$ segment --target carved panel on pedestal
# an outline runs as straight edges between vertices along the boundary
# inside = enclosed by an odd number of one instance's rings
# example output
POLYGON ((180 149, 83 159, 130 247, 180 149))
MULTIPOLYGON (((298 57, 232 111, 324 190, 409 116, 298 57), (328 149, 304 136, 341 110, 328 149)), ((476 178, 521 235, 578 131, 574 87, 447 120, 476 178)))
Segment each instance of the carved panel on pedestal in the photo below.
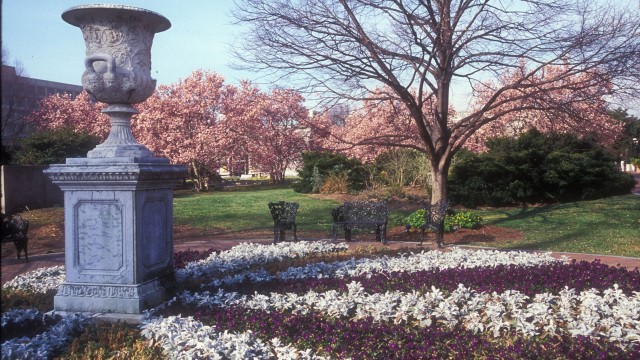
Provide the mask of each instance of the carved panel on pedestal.
POLYGON ((142 208, 141 235, 142 246, 141 247, 143 265, 149 270, 167 264, 167 260, 171 255, 167 225, 172 223, 172 219, 168 219, 168 205, 166 197, 151 196, 146 198, 142 208))
POLYGON ((81 200, 76 203, 74 208, 75 230, 75 266, 81 274, 115 274, 124 268, 124 233, 123 212, 121 206, 117 200, 81 200))

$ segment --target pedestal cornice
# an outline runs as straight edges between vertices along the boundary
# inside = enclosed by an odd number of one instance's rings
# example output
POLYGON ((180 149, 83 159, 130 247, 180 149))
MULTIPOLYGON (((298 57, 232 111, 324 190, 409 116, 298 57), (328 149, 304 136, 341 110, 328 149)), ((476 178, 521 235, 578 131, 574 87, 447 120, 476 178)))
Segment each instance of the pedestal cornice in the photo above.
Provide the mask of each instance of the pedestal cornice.
POLYGON ((104 182, 130 183, 154 181, 173 182, 183 179, 186 175, 186 168, 181 165, 171 165, 166 159, 160 158, 141 159, 129 158, 114 158, 109 161, 82 158, 80 159, 67 159, 67 164, 54 164, 44 171, 53 182, 60 185, 67 183, 104 182))

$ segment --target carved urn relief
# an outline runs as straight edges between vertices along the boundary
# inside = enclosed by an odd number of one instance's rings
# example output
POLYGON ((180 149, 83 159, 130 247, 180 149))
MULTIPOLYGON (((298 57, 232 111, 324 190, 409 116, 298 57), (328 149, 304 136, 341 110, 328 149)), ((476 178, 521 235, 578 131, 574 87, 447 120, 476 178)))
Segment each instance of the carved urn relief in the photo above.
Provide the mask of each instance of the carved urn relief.
POLYGON ((111 124, 110 133, 106 141, 87 154, 89 158, 125 157, 144 158, 154 157, 152 152, 137 142, 131 132, 130 117, 138 112, 130 105, 142 102, 152 95, 157 81, 151 77, 151 47, 155 33, 169 29, 171 24, 165 17, 152 11, 123 5, 81 5, 65 11, 62 16, 63 20, 81 29, 86 45, 86 55, 82 80, 83 88, 97 100, 109 104, 103 111, 110 116, 111 124))
POLYGON ((161 15, 148 10, 119 5, 84 5, 70 8, 61 16, 65 21, 81 28, 86 46, 85 70, 82 79, 84 89, 101 102, 110 104, 114 103, 133 104, 142 102, 152 95, 157 81, 151 77, 151 50, 154 34, 169 29, 171 25, 169 21, 161 15))

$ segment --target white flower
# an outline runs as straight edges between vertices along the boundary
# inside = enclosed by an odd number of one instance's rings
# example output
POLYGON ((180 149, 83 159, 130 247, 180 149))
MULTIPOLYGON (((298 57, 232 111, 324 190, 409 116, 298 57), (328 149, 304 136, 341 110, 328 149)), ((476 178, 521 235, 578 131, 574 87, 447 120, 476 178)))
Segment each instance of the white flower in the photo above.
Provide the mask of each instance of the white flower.
POLYGON ((328 253, 342 251, 348 249, 348 245, 341 243, 317 242, 283 242, 276 244, 266 245, 251 243, 245 243, 235 246, 228 250, 217 253, 213 253, 207 258, 203 260, 188 263, 184 268, 176 270, 176 276, 179 281, 183 281, 189 278, 196 279, 204 279, 223 275, 229 272, 243 270, 255 265, 267 263, 273 261, 281 261, 285 259, 302 257, 311 253, 328 253))
POLYGON ((64 266, 56 266, 54 267, 40 268, 17 276, 3 285, 3 288, 10 288, 18 290, 29 291, 39 293, 45 293, 51 290, 57 290, 60 285, 65 281, 65 270, 64 266))
POLYGON ((214 326, 207 326, 191 317, 183 318, 179 316, 169 316, 171 317, 150 319, 141 326, 141 334, 150 341, 161 346, 165 354, 172 359, 271 359, 275 356, 279 359, 326 359, 315 355, 311 349, 299 350, 289 345, 283 343, 278 339, 273 339, 267 343, 258 338, 250 331, 239 333, 233 333, 226 331, 220 331, 214 326))

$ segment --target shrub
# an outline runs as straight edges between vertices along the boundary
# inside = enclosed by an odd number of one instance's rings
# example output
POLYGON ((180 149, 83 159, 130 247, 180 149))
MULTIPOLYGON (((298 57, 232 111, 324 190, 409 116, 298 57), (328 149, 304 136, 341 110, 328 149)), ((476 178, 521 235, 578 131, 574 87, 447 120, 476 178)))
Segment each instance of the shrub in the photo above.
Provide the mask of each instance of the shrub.
POLYGON ((406 218, 405 223, 411 226, 412 227, 417 228, 421 227, 424 223, 424 216, 425 212, 424 209, 418 209, 412 213, 406 218))
POLYGON ((495 138, 487 141, 488 152, 481 154, 475 154, 465 151, 459 153, 450 175, 449 187, 451 200, 467 207, 475 207, 480 205, 501 206, 523 203, 560 202, 593 199, 629 193, 635 183, 632 176, 618 171, 613 157, 605 149, 589 139, 579 139, 573 134, 543 134, 534 129, 516 138, 495 138))
POLYGON ((444 224, 444 228, 446 232, 450 232, 460 228, 476 229, 481 226, 482 221, 482 217, 476 213, 469 211, 454 211, 454 213, 446 216, 444 224))
POLYGON ((328 194, 329 193, 347 193, 349 189, 350 182, 348 176, 346 172, 343 172, 335 174, 331 173, 324 180, 320 188, 320 193, 328 194))
MULTIPOLYGON (((444 227, 445 232, 451 232, 460 228, 465 228, 474 229, 479 227, 483 221, 480 215, 470 211, 457 211, 449 210, 448 214, 445 216, 444 227)), ((415 228, 420 228, 424 223, 424 209, 418 209, 412 213, 405 219, 405 223, 415 228)))
POLYGON ((385 202, 388 202, 399 199, 409 199, 414 202, 419 203, 424 199, 416 196, 406 193, 404 188, 397 185, 393 185, 385 186, 378 183, 374 183, 366 189, 360 192, 360 195, 364 196, 366 199, 385 202))
POLYGON ((92 150, 100 142, 97 137, 86 132, 75 132, 69 128, 62 128, 33 134, 23 140, 19 150, 14 155, 16 164, 23 165, 45 165, 59 163, 64 163, 66 158, 85 157, 88 151, 92 150))
POLYGON ((330 152, 311 151, 302 153, 302 168, 298 169, 300 180, 292 186, 296 192, 304 193, 319 192, 321 189, 321 185, 328 176, 333 175, 346 174, 349 184, 349 190, 360 190, 365 187, 369 171, 359 160, 347 157, 343 155, 330 152))
POLYGON ((421 186, 429 189, 431 182, 431 172, 428 157, 424 154, 412 149, 399 148, 386 151, 380 154, 375 160, 375 180, 389 186, 397 187, 410 186, 421 186))

